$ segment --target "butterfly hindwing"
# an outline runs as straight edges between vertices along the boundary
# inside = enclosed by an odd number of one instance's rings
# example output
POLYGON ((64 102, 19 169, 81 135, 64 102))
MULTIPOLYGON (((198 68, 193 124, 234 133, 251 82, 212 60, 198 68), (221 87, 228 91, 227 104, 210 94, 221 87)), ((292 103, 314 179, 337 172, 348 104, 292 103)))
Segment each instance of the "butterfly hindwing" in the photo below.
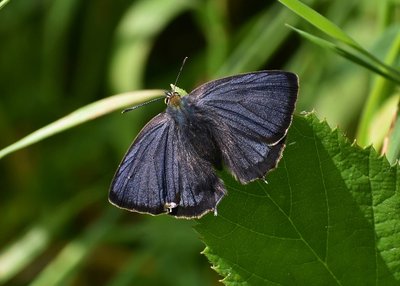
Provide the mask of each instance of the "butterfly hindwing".
POLYGON ((201 156, 194 147, 194 146, 187 141, 187 137, 183 130, 177 129, 175 133, 174 146, 176 155, 175 160, 178 165, 177 179, 180 185, 180 197, 176 201, 177 207, 171 210, 172 215, 180 217, 199 217, 209 211, 215 211, 218 204, 226 192, 223 182, 216 174, 211 162, 201 156))
POLYGON ((110 201, 119 207, 133 211, 153 214, 168 213, 178 217, 196 217, 214 209, 225 193, 225 189, 222 182, 216 175, 211 163, 201 158, 186 141, 184 137, 172 118, 166 113, 161 113, 149 122, 142 130, 130 148, 122 161, 112 182, 109 197, 110 201))

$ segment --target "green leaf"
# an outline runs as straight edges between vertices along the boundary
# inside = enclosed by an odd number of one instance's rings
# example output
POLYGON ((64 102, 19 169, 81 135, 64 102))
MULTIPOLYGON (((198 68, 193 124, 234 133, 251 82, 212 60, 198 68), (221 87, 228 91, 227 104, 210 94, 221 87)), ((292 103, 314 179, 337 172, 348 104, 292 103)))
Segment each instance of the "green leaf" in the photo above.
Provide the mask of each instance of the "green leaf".
MULTIPOLYGON (((388 146, 387 151, 387 155, 389 162, 393 163, 397 161, 395 160, 400 160, 400 112, 398 111, 393 125, 393 129, 389 138, 388 146)), ((398 110, 399 110, 400 110, 400 101, 399 104, 398 110)))
POLYGON ((49 285, 60 285, 71 276, 78 266, 80 266, 88 257, 93 250, 109 232, 115 224, 116 221, 121 215, 113 209, 108 209, 100 218, 89 227, 77 238, 66 245, 60 252, 56 258, 51 261, 46 267, 35 279, 30 285, 32 286, 49 285))
POLYGON ((286 150, 278 168, 267 176, 268 184, 258 181, 242 187, 228 176, 224 178, 230 193, 221 203, 216 217, 208 215, 202 219, 196 227, 207 247, 204 252, 214 266, 217 272, 224 276, 223 283, 230 285, 399 285, 400 273, 400 200, 399 196, 400 168, 396 166, 390 167, 385 157, 379 157, 372 147, 362 149, 349 143, 341 133, 336 130, 332 131, 326 122, 319 122, 315 115, 309 114, 303 117, 296 117, 288 135, 286 150))
POLYGON ((301 2, 297 0, 278 0, 283 4, 310 23, 331 37, 356 48, 360 48, 357 42, 356 42, 349 36, 340 28, 336 25, 320 14, 301 2))
POLYGON ((361 54, 354 51, 343 48, 335 44, 296 28, 289 25, 288 26, 295 31, 305 38, 317 45, 323 48, 331 50, 337 54, 355 63, 368 69, 373 72, 389 79, 396 82, 400 83, 400 79, 395 77, 390 73, 384 70, 379 69, 379 67, 375 65, 367 58, 366 58, 361 54))
POLYGON ((8 0, 4 0, 0 1, 0 9, 1 9, 10 1, 8 0))
POLYGON ((251 70, 260 69, 261 65, 271 59, 272 57, 287 38, 290 32, 283 24, 289 20, 296 21, 291 19, 294 18, 288 10, 283 10, 278 3, 273 3, 270 8, 262 10, 239 34, 240 35, 238 43, 234 46, 232 51, 225 60, 222 66, 217 71, 215 76, 224 76, 251 70))
POLYGON ((64 203, 63 205, 55 207, 51 216, 47 216, 41 219, 28 230, 19 238, 8 245, 4 246, 0 251, 0 286, 6 283, 25 267, 31 263, 49 247, 52 238, 62 230, 66 222, 73 220, 75 215, 94 202, 103 199, 103 194, 90 192, 83 192, 76 195, 64 203))
MULTIPOLYGON (((392 83, 384 78, 377 77, 374 81, 369 95, 366 102, 361 116, 357 133, 357 140, 361 146, 365 146, 372 143, 371 142, 368 137, 368 128, 370 128, 371 123, 375 114, 383 103, 387 97, 393 96, 390 92, 392 83)), ((385 58, 385 62, 394 66, 395 66, 400 56, 400 33, 398 33, 400 26, 396 25, 393 30, 390 30, 385 33, 386 38, 388 34, 390 39, 393 39, 390 44, 386 44, 389 48, 385 58)))
POLYGON ((371 142, 376 150, 380 150, 384 141, 385 137, 387 137, 390 132, 393 123, 395 118, 398 111, 398 105, 400 101, 400 95, 396 95, 398 96, 393 96, 389 98, 384 102, 380 108, 375 114, 371 121, 371 126, 368 133, 367 142, 371 142))
POLYGON ((117 28, 110 70, 110 82, 113 88, 117 92, 124 92, 140 88, 146 66, 146 61, 150 53, 154 41, 157 35, 162 32, 171 21, 181 13, 193 7, 195 2, 188 0, 143 0, 139 1, 132 1, 132 4, 126 12, 117 28))
POLYGON ((152 99, 158 95, 163 94, 163 90, 144 90, 140 91, 129 92, 109 97, 92 103, 78 109, 68 115, 53 122, 37 130, 14 143, 0 150, 0 159, 9 154, 31 145, 56 134, 91 120, 127 106, 143 102, 149 99, 152 99))
MULTIPOLYGON (((400 72, 395 68, 381 61, 372 54, 366 50, 359 44, 349 36, 335 24, 320 14, 298 0, 278 0, 283 4, 293 11, 295 13, 330 37, 347 47, 356 50, 356 56, 353 60, 357 59, 360 61, 364 58, 371 63, 368 65, 373 65, 380 70, 379 74, 383 74, 392 80, 398 83, 400 82, 400 72)), ((397 55, 397 49, 392 53, 397 55)))

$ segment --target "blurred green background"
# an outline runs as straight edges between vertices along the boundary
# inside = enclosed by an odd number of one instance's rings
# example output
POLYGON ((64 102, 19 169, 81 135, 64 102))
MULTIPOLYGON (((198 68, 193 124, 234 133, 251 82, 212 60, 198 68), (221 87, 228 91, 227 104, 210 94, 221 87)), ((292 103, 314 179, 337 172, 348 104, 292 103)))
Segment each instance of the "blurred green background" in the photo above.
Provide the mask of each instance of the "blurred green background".
MULTIPOLYGON (((25 1, 11 0, 0 12, 0 149, 24 136, 87 104, 111 95, 132 90, 149 88, 166 89, 174 82, 183 58, 189 57, 177 85, 188 91, 206 81, 222 76, 262 69, 284 69, 299 73, 301 89, 296 112, 316 110, 320 118, 326 118, 331 126, 339 126, 353 141, 363 104, 369 92, 373 76, 370 72, 308 42, 292 32, 285 23, 307 30, 314 30, 277 1, 211 0, 106 0, 88 1, 66 0, 41 0, 25 1)), ((108 188, 115 170, 132 140, 146 122, 166 107, 161 101, 124 115, 116 112, 67 131, 3 158, 0 163, 0 285, 147 285, 220 285, 219 278, 201 252, 204 247, 192 227, 195 222, 174 219, 165 216, 153 217, 118 210, 107 202, 108 188)), ((394 19, 387 20, 387 8, 396 1, 359 1, 353 0, 319 1, 303 1, 337 24, 362 45, 382 58, 394 19)))

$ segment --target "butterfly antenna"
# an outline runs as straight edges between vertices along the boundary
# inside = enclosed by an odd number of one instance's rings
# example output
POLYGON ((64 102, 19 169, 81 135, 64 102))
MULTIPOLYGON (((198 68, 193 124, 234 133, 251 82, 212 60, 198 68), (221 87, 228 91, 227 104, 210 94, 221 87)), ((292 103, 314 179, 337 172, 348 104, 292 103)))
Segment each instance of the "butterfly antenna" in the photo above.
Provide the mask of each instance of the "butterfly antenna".
MULTIPOLYGON (((125 109, 121 112, 122 114, 125 113, 132 111, 138 108, 153 102, 163 99, 165 99, 165 95, 164 97, 157 98, 134 106, 129 108, 125 109)), ((184 66, 186 61, 189 58, 187 57, 184 58, 177 76, 174 85, 173 92, 175 92, 175 88, 179 78, 184 66)))
POLYGON ((136 109, 143 106, 153 102, 158 101, 162 99, 165 99, 165 96, 162 97, 153 99, 148 101, 134 106, 129 108, 125 109, 121 112, 122 114, 136 109))
POLYGON ((174 84, 173 91, 174 93, 175 91, 176 85, 178 81, 179 78, 184 66, 186 61, 189 58, 187 57, 184 58, 179 71, 174 84))

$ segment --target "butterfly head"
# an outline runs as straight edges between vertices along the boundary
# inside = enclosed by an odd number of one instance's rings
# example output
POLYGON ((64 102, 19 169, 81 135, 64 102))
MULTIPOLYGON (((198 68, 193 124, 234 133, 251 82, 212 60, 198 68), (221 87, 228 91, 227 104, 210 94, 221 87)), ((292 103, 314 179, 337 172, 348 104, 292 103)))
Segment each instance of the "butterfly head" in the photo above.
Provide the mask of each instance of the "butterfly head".
POLYGON ((180 94, 176 91, 166 91, 165 94, 166 95, 165 102, 167 105, 172 107, 179 108, 181 105, 181 98, 180 94))

